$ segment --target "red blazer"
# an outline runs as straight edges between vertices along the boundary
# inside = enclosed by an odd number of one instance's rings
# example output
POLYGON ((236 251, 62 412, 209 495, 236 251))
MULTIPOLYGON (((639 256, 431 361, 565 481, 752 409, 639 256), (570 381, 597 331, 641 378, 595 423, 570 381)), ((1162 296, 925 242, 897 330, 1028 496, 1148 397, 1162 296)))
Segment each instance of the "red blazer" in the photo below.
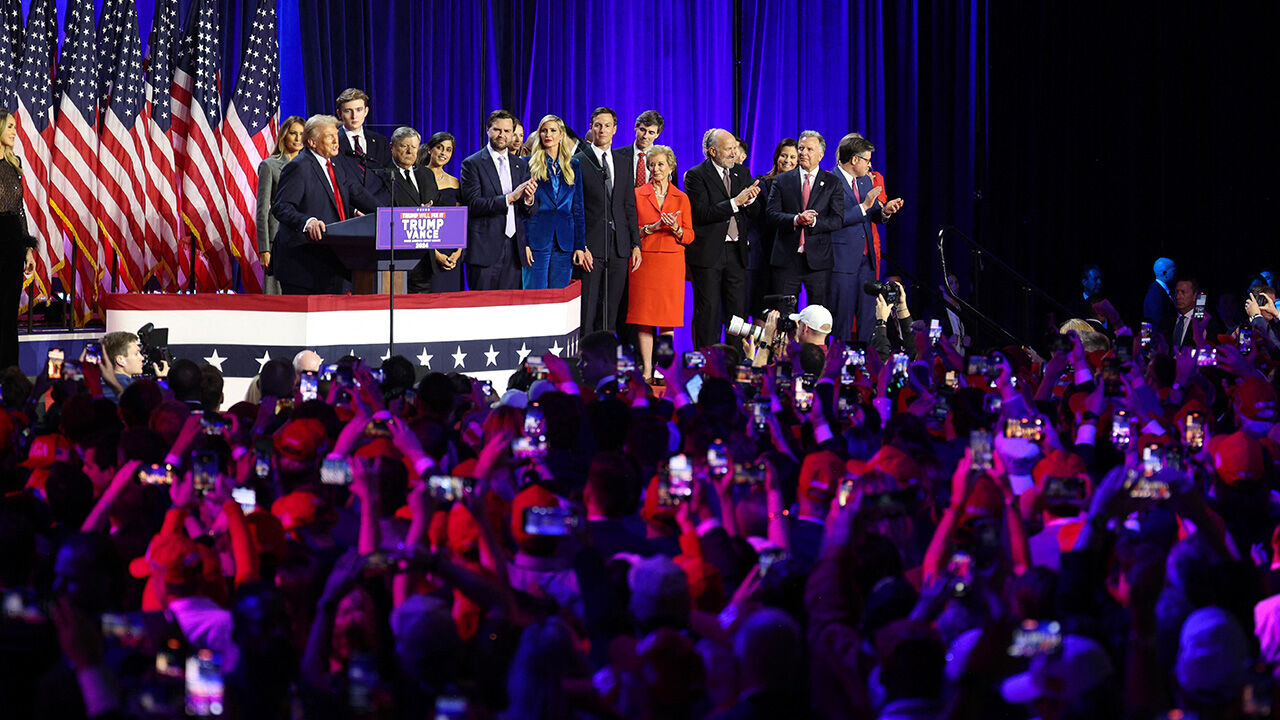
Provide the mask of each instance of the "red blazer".
POLYGON ((683 231, 683 237, 677 240, 674 232, 664 226, 652 234, 648 235, 641 234, 640 245, 642 252, 683 252, 684 247, 692 243, 694 238, 692 212, 688 196, 677 188, 674 183, 669 183, 668 193, 661 208, 657 203, 651 182, 635 189, 638 226, 642 227, 659 221, 662 212, 679 212, 679 224, 683 231))

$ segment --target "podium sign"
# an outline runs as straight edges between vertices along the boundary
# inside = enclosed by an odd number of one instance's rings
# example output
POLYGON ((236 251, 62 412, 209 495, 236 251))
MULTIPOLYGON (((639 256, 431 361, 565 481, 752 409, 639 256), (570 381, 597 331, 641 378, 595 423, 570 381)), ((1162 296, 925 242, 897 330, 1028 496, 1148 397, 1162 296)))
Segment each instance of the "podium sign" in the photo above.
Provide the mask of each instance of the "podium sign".
POLYGON ((414 250, 466 248, 468 208, 459 206, 434 208, 414 207, 386 207, 378 209, 375 250, 414 250))

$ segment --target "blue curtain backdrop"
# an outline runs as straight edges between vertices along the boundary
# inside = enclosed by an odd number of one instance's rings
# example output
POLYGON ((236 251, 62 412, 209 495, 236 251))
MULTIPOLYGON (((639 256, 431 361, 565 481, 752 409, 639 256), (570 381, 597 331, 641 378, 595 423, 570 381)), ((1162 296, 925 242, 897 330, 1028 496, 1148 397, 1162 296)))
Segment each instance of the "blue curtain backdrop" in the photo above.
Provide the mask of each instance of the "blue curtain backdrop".
POLYGON ((835 165, 835 145, 846 132, 860 131, 876 145, 875 167, 884 173, 891 196, 907 198, 907 209, 889 229, 888 258, 929 284, 936 280, 937 262, 931 238, 946 223, 973 231, 975 190, 986 165, 987 0, 628 0, 606 3, 577 0, 483 0, 479 2, 404 0, 297 0, 301 38, 307 113, 332 111, 334 98, 346 86, 364 87, 374 99, 370 123, 384 130, 407 124, 425 134, 447 129, 459 138, 453 167, 484 143, 483 120, 488 111, 501 106, 517 112, 529 134, 543 114, 559 114, 575 132, 585 132, 591 108, 607 104, 621 116, 616 145, 629 144, 634 118, 645 109, 659 109, 667 123, 659 142, 673 146, 682 172, 701 161, 701 136, 708 127, 728 127, 750 142, 749 167, 758 174, 768 171, 775 142, 809 128, 822 132, 829 142, 823 168, 835 165))

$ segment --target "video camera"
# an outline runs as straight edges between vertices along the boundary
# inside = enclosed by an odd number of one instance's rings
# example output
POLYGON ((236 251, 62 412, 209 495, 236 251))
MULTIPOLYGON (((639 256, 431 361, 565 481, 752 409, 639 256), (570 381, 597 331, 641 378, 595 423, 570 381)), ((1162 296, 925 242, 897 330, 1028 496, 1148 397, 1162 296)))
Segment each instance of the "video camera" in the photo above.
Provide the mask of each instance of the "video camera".
POLYGON ((144 364, 143 377, 155 378, 155 365, 172 362, 172 356, 169 351, 168 346, 169 328, 155 328, 153 323, 147 323, 136 332, 139 339, 139 349, 144 358, 144 364))

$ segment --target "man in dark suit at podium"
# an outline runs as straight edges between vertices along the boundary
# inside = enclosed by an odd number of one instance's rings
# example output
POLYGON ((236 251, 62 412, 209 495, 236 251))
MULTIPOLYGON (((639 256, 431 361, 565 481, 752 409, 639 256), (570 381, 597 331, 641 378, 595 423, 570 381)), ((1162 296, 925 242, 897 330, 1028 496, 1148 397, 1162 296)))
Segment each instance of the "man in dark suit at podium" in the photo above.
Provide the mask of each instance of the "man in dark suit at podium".
POLYGON ((533 187, 527 160, 508 154, 508 147, 513 137, 515 116, 507 110, 496 110, 489 114, 486 127, 489 141, 484 148, 468 157, 462 162, 460 182, 460 198, 469 209, 468 226, 468 245, 465 255, 467 288, 474 290, 521 289, 521 269, 525 255, 525 219, 531 212, 533 201, 533 187))
POLYGON ((283 294, 341 293, 350 272, 329 246, 323 243, 327 224, 343 221, 376 210, 377 200, 348 168, 332 161, 338 155, 340 122, 334 116, 318 115, 307 119, 304 131, 305 149, 283 168, 271 212, 280 223, 274 243, 273 266, 283 294))
MULTIPOLYGON (((431 205, 439 194, 433 171, 428 168, 415 165, 421 141, 419 133, 410 127, 399 127, 393 133, 390 140, 393 164, 389 171, 392 194, 391 205, 395 207, 425 207, 431 205)), ((428 252, 407 274, 407 290, 412 293, 430 293, 431 274, 435 266, 432 252, 428 252)))
POLYGON ((581 333, 585 335, 596 330, 617 331, 626 319, 621 308, 630 268, 639 256, 639 238, 635 199, 628 158, 622 151, 611 146, 617 127, 617 114, 607 106, 593 110, 591 119, 592 143, 579 143, 577 154, 581 169, 586 227, 586 262, 575 272, 581 281, 581 333))

